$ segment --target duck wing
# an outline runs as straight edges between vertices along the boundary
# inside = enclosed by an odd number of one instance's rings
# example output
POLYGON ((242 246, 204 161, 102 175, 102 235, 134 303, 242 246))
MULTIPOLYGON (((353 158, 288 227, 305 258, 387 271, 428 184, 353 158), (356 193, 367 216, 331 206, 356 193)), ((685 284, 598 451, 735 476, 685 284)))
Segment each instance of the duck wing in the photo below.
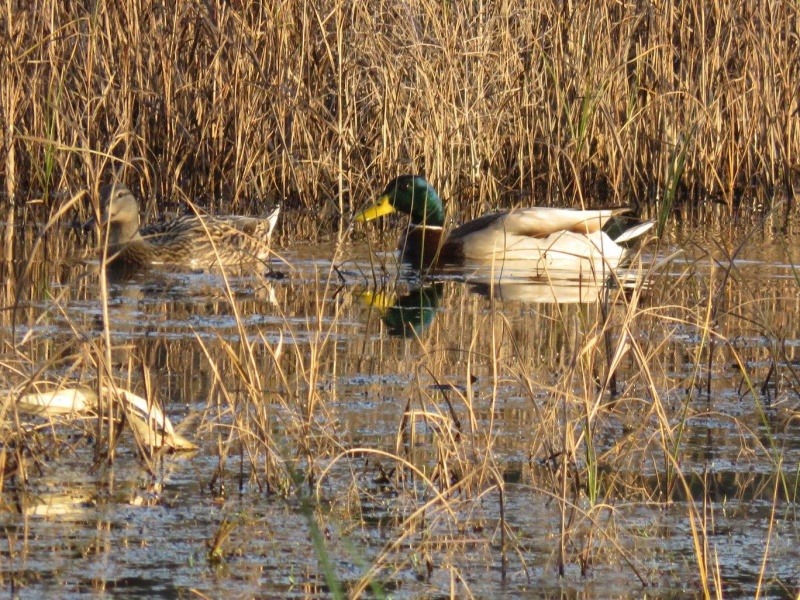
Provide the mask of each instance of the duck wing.
POLYGON ((280 206, 278 206, 266 216, 260 217, 234 216, 219 217, 216 219, 222 226, 235 229, 263 243, 269 242, 280 212, 280 206))
POLYGON ((203 216, 186 216, 144 227, 139 231, 142 237, 154 251, 154 262, 203 266, 216 263, 226 265, 254 259, 263 260, 269 256, 268 245, 278 217, 279 207, 264 217, 226 216, 221 217, 203 216))
POLYGON ((630 208, 618 208, 594 210, 583 210, 535 207, 488 214, 459 226, 450 233, 449 239, 456 240, 481 232, 510 235, 544 238, 553 234, 566 231, 576 233, 588 234, 600 231, 607 221, 613 217, 630 212, 630 208))
POLYGON ((455 229, 448 238, 446 247, 458 250, 458 256, 471 259, 484 259, 490 257, 500 257, 508 259, 541 261, 546 255, 549 260, 560 257, 565 263, 606 259, 615 266, 626 251, 603 232, 602 227, 611 218, 630 211, 626 208, 619 208, 588 211, 552 208, 527 208, 489 214, 469 222, 455 229))
POLYGON ((512 210, 502 216, 502 225, 507 233, 539 238, 543 238, 559 232, 568 232, 584 234, 589 234, 601 231, 606 222, 613 217, 629 212, 630 208, 618 208, 594 210, 584 210, 537 207, 512 210))
POLYGON ((495 229, 497 225, 505 219, 509 213, 508 211, 487 214, 473 220, 467 222, 457 227, 450 232, 448 236, 448 241, 455 241, 474 233, 478 233, 495 229))
POLYGON ((279 215, 280 207, 277 207, 264 217, 252 217, 235 215, 225 216, 182 216, 172 219, 148 225, 140 229, 141 236, 159 244, 167 244, 184 236, 197 236, 201 234, 215 236, 222 238, 239 232, 267 243, 270 239, 279 215))

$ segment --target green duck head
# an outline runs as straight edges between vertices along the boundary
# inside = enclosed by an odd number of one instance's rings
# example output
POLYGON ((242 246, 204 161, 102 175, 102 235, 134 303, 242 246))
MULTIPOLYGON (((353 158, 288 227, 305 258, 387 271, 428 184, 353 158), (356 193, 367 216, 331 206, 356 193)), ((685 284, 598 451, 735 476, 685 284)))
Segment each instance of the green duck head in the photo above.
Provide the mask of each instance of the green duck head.
POLYGON ((444 211, 441 200, 433 187, 421 175, 404 175, 394 179, 388 184, 375 205, 360 212, 355 217, 356 221, 368 221, 396 211, 411 215, 411 224, 421 226, 435 226, 440 227, 444 225, 444 211))

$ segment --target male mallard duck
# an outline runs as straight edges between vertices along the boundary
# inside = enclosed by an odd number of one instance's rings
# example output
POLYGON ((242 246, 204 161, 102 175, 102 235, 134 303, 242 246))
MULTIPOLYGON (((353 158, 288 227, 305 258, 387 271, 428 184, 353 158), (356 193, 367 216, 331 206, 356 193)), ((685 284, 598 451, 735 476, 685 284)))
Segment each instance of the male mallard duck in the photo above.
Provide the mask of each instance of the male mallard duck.
POLYGON ((407 213, 412 218, 400 246, 402 260, 427 267, 438 262, 522 260, 536 262, 535 269, 540 272, 548 269, 574 272, 586 268, 603 271, 614 270, 630 251, 623 244, 639 237, 653 226, 653 222, 641 222, 612 237, 602 229, 612 217, 629 212, 630 209, 579 210, 537 207, 508 210, 485 215, 461 225, 445 236, 443 205, 434 188, 421 176, 403 175, 390 182, 375 205, 360 212, 355 217, 355 221, 368 221, 395 211, 407 213))
MULTIPOLYGON (((139 207, 137 200, 126 186, 119 183, 105 186, 100 191, 102 210, 102 227, 108 226, 108 260, 116 266, 140 267, 159 264, 203 268, 218 265, 229 266, 264 260, 269 256, 269 242, 279 214, 280 206, 264 217, 225 216, 221 217, 203 216, 184 216, 140 228, 139 207)), ((87 227, 93 224, 94 219, 87 223, 87 227)))

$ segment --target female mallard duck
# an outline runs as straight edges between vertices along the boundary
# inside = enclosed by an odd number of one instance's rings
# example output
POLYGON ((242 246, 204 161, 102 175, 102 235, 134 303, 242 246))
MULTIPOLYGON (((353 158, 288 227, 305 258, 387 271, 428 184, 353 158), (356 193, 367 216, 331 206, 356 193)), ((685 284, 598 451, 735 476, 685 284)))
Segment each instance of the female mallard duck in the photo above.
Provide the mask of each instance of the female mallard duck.
POLYGON ((359 212, 355 217, 355 221, 368 221, 395 211, 407 213, 412 218, 399 247, 403 261, 426 267, 441 262, 519 260, 536 261, 535 269, 540 272, 548 269, 574 272, 585 268, 606 271, 615 269, 630 251, 622 244, 638 238, 653 226, 653 222, 641 222, 611 237, 603 228, 612 217, 625 213, 631 209, 580 210, 536 207, 509 210, 488 214, 459 226, 444 236, 444 208, 434 188, 422 176, 404 175, 390 181, 376 205, 359 212))
MULTIPOLYGON (((140 228, 139 207, 137 200, 126 186, 118 183, 101 187, 102 225, 108 228, 108 262, 116 266, 139 267, 158 264, 196 268, 239 265, 264 260, 269 256, 269 242, 278 217, 280 206, 262 218, 236 216, 214 217, 185 216, 140 228)), ((86 226, 94 224, 92 219, 86 226)))

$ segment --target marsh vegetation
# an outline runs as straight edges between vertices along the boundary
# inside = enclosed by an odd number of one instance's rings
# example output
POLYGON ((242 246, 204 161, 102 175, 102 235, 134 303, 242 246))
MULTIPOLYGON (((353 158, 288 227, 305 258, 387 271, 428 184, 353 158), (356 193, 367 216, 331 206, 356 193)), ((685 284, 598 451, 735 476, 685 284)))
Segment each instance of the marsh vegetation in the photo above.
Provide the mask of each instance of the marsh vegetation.
POLYGON ((484 596, 533 593, 574 597, 642 596, 797 597, 800 584, 796 506, 800 468, 798 339, 798 216, 794 202, 800 150, 798 12, 797 3, 513 3, 175 2, 64 3, 42 0, 35 9, 11 2, 2 8, 2 245, 0 305, 0 521, 4 527, 0 581, 11 594, 205 596, 484 596), (438 188, 455 223, 499 207, 632 205, 660 225, 623 281, 560 285, 541 277, 450 269, 426 277, 395 262, 398 221, 354 227, 351 219, 398 173, 423 172, 438 188), (210 213, 264 214, 279 201, 285 206, 269 265, 255 273, 155 269, 115 283, 104 276, 91 240, 76 227, 97 213, 99 187, 117 178, 135 190, 147 222, 181 213, 186 199, 210 213), (160 408, 197 450, 182 453, 141 444, 113 389, 130 390, 160 408), (78 386, 94 389, 99 400, 92 415, 28 414, 19 403, 31 394, 78 386))

